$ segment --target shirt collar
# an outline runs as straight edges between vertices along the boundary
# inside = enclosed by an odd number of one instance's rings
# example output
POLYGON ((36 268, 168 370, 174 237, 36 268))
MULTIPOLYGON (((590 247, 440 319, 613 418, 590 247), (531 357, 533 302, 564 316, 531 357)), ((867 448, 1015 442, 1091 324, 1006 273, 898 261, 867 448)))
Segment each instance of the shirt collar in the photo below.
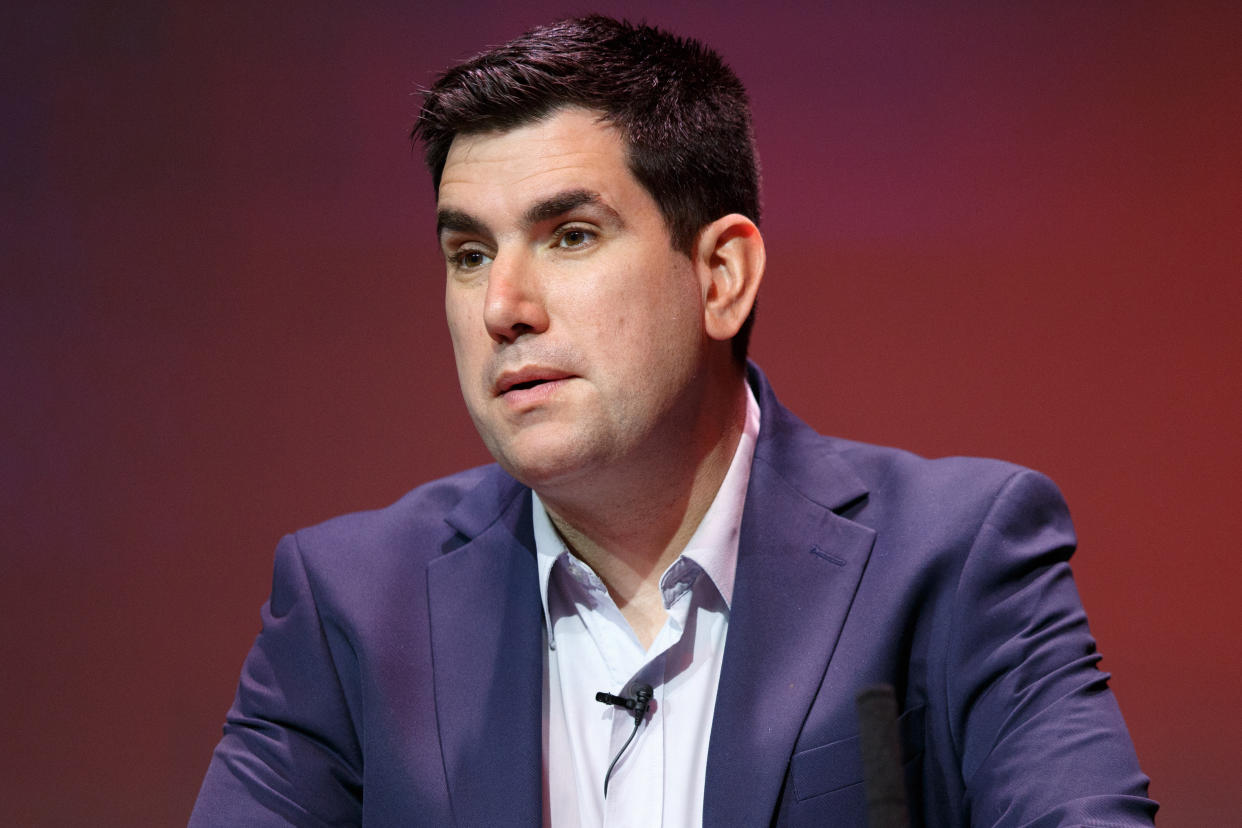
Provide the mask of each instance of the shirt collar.
MULTIPOLYGON (((759 406, 749 383, 745 383, 747 400, 744 427, 728 471, 707 511, 680 556, 661 577, 661 586, 674 573, 684 568, 683 558, 689 559, 708 575, 727 605, 731 607, 742 515, 761 418, 759 406)), ((549 582, 557 561, 564 556, 573 557, 558 534, 538 495, 532 491, 532 515, 540 588, 546 629, 552 631, 552 621, 549 609, 549 582)), ((580 566, 589 570, 584 563, 578 562, 580 566)))

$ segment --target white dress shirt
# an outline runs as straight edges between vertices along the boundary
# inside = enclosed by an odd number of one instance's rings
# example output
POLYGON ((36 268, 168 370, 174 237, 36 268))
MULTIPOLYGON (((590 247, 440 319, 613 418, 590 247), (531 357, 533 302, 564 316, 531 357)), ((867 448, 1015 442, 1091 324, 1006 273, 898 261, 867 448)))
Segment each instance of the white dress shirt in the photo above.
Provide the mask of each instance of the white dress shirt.
POLYGON ((595 572, 566 548, 537 495, 533 496, 533 524, 548 643, 545 666, 543 775, 545 824, 561 828, 596 826, 688 826, 701 825, 707 754, 733 589, 741 519, 760 420, 759 407, 748 386, 745 428, 727 473, 713 501, 679 558, 661 575, 660 586, 668 618, 646 651, 595 572), (603 789, 606 770, 635 727, 631 712, 595 701, 596 691, 628 695, 638 683, 653 687, 653 702, 635 737, 613 770, 606 799, 603 789))

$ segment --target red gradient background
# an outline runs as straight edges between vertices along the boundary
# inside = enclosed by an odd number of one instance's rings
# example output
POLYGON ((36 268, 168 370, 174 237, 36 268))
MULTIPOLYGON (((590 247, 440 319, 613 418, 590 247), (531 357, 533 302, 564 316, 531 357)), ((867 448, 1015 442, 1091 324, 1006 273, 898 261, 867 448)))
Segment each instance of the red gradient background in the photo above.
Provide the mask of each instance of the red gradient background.
MULTIPOLYGON (((569 3, 302 3, 22 2, 0 13, 3 104, 0 470, 4 516, 0 825, 181 825, 187 816, 267 595, 273 546, 282 533, 342 512, 386 504, 417 483, 487 459, 460 404, 444 322, 429 182, 405 138, 418 102, 413 92, 449 62, 579 6, 569 3)), ((723 2, 701 7, 656 3, 596 6, 707 39, 725 55, 751 89, 764 170, 769 269, 753 351, 786 402, 822 431, 939 454, 1000 455, 1045 470, 1065 489, 1081 534, 1076 576, 1166 826, 1224 825, 1238 818, 1240 650, 1242 398, 1242 48, 1239 3, 982 3, 930 10, 913 3, 789 6, 723 2)))

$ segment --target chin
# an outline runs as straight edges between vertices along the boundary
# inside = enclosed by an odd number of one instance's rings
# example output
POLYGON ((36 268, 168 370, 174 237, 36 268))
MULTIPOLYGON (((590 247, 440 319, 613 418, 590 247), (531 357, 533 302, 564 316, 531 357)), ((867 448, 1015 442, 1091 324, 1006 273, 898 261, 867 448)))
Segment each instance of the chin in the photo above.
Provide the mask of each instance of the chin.
POLYGON ((498 463, 512 476, 520 482, 533 489, 540 490, 545 489, 567 480, 571 480, 581 472, 581 464, 562 461, 558 458, 543 457, 530 459, 519 457, 502 456, 497 458, 498 463))
POLYGON ((585 473, 592 465, 589 457, 562 438, 554 443, 527 441, 523 444, 509 444, 502 446, 488 446, 493 456, 502 468, 517 480, 533 489, 540 490, 573 481, 585 473))

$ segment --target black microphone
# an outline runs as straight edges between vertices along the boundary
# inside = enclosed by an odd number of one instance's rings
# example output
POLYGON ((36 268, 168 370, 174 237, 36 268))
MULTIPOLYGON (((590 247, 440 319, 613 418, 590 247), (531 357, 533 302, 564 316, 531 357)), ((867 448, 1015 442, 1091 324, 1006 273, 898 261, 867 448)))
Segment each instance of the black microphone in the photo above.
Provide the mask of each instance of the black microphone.
POLYGON ((893 686, 881 684, 862 689, 856 696, 856 705, 859 718, 861 754, 869 828, 905 828, 909 825, 903 769, 897 722, 897 704, 893 686))
POLYGON ((634 687, 634 698, 623 697, 604 692, 597 692, 595 697, 597 701, 608 705, 617 706, 632 711, 636 719, 641 720, 647 712, 653 693, 653 688, 649 685, 641 684, 634 687))
POLYGON ((626 741, 611 762, 606 772, 603 790, 606 799, 611 775, 618 761, 632 742, 649 707, 653 694, 653 689, 650 685, 640 684, 633 687, 634 698, 629 698, 615 695, 605 692, 597 692, 596 700, 602 703, 623 708, 631 711, 635 719, 634 727, 626 741))

